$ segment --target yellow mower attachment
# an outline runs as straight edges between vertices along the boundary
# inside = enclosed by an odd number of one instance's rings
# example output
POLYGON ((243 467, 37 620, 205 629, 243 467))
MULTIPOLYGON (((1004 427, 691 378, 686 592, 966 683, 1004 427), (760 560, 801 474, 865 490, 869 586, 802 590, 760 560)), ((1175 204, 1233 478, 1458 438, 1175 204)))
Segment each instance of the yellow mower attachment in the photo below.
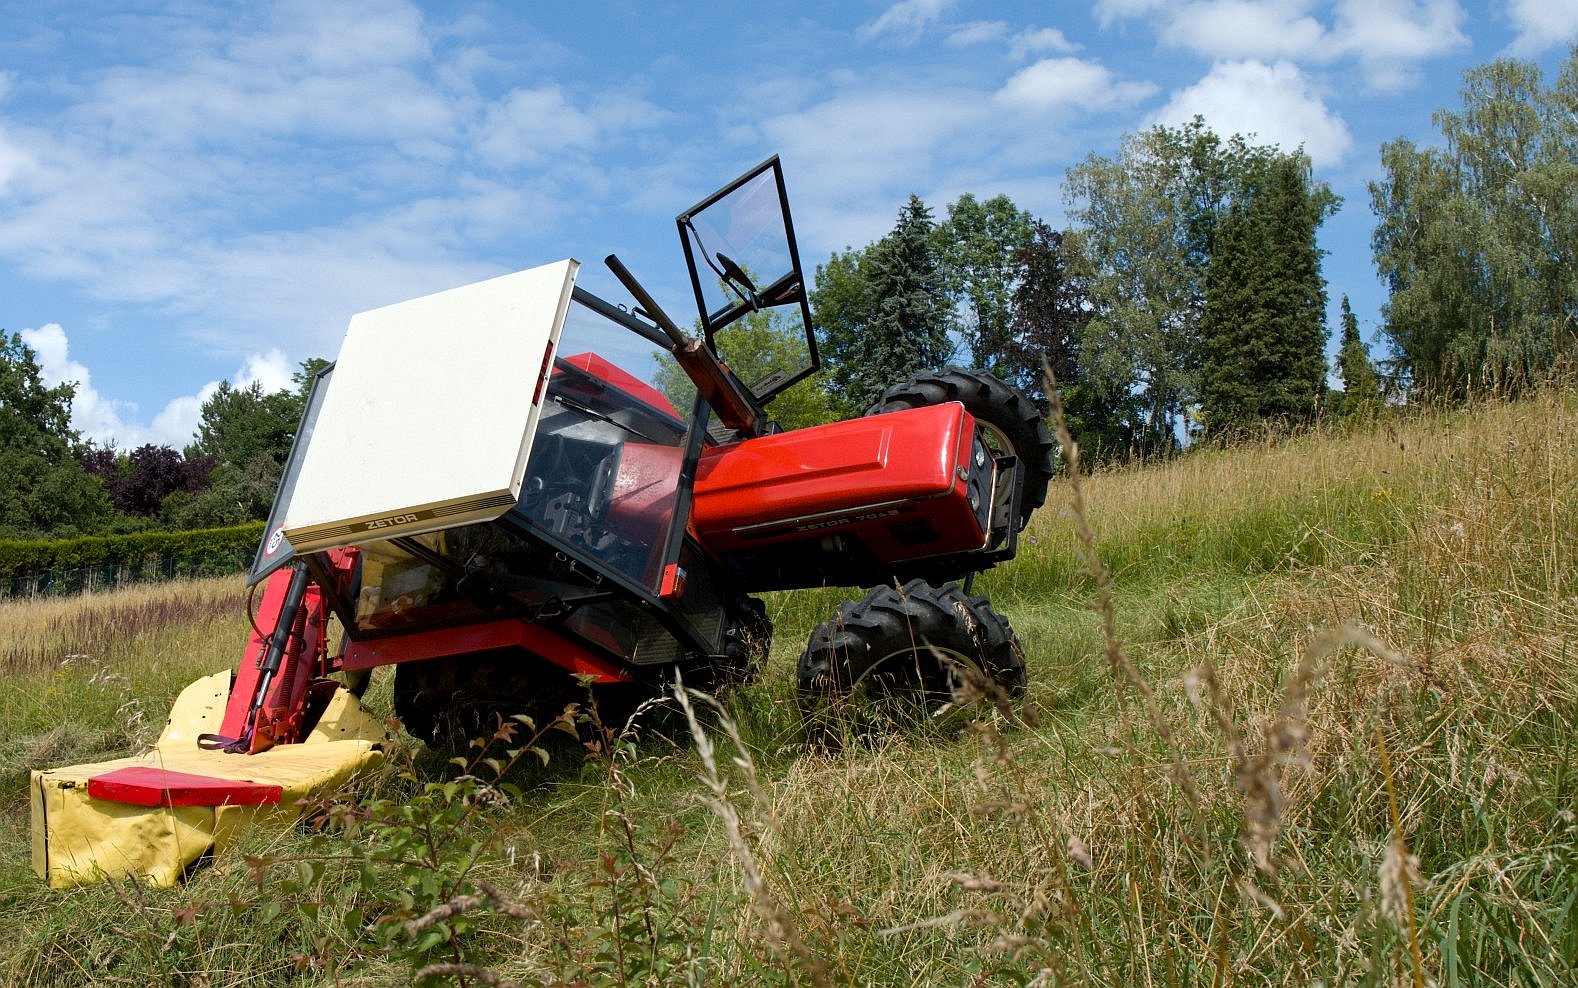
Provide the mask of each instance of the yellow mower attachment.
POLYGON ((300 742, 249 755, 199 748, 198 737, 218 732, 231 690, 231 673, 226 671, 193 682, 178 697, 165 730, 152 750, 130 758, 31 772, 32 868, 54 888, 130 876, 157 887, 171 887, 204 855, 220 852, 250 826, 293 823, 307 802, 339 790, 354 776, 381 763, 384 726, 344 689, 336 690, 314 729, 300 742))

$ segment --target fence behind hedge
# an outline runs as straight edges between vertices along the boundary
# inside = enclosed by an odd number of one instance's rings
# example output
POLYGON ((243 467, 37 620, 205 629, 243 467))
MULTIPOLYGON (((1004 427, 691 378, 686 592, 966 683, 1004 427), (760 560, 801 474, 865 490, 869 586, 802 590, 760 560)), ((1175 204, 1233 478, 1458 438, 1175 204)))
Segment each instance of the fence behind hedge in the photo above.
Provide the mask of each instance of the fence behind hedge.
POLYGON ((243 571, 249 566, 263 533, 262 522, 226 528, 183 532, 145 532, 54 541, 0 541, 0 597, 19 597, 43 594, 70 594, 179 577, 218 575, 243 571))

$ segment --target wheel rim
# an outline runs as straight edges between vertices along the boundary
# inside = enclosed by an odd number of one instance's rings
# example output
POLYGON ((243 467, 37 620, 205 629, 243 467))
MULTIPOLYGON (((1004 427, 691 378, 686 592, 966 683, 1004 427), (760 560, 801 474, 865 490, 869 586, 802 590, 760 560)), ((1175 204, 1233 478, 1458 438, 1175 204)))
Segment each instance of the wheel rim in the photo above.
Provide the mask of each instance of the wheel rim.
POLYGON ((977 418, 976 423, 988 449, 994 456, 1009 455, 1018 455, 1014 446, 1005 432, 993 424, 977 418))

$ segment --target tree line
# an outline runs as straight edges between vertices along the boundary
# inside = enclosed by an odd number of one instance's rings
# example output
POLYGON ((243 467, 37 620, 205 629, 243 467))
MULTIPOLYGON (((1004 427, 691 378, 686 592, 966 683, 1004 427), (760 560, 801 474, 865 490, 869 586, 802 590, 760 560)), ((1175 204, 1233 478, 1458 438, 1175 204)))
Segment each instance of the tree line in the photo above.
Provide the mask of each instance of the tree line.
POLYGON ((88 442, 69 423, 74 384, 44 385, 36 355, 18 333, 0 333, 0 475, 6 479, 0 502, 0 538, 25 540, 166 530, 175 531, 223 527, 266 518, 315 375, 328 363, 318 358, 302 362, 289 389, 269 393, 258 382, 241 388, 223 381, 201 405, 199 427, 183 450, 149 443, 127 451, 88 442))
POLYGON ((837 253, 817 270, 812 304, 831 372, 826 387, 843 413, 858 413, 914 370, 954 362, 992 371, 1044 403, 1047 371, 1058 384, 1074 436, 1090 458, 1112 460, 1170 454, 1193 438, 1233 438, 1271 422, 1282 428, 1307 422, 1322 412, 1326 398, 1325 291, 1315 233, 1339 202, 1324 183, 1314 180, 1306 156, 1216 135, 1199 118, 1181 127, 1158 126, 1124 139, 1116 156, 1091 155, 1070 170, 1065 188, 1071 227, 1057 231, 1001 195, 984 202, 964 194, 938 220, 919 198, 909 199, 890 234, 865 248, 837 253))
POLYGON ((1069 226, 1057 231, 1000 196, 983 203, 966 194, 937 216, 914 196, 901 208, 893 231, 867 247, 836 253, 817 270, 813 302, 831 374, 826 389, 836 412, 859 414, 887 383, 946 360, 990 369, 1042 400, 1043 367, 1057 380, 1074 435, 1089 459, 1112 461, 1175 454, 1184 444, 1300 427, 1317 418, 1364 414, 1387 402, 1459 401, 1486 395, 1515 397, 1529 388, 1571 377, 1578 344, 1578 50, 1574 47, 1550 86, 1536 63, 1504 58, 1466 72, 1458 106, 1433 115, 1444 146, 1423 148, 1401 138, 1380 148, 1383 176, 1367 186, 1374 215, 1373 262, 1388 293, 1378 334, 1388 353, 1375 361, 1346 296, 1341 296, 1336 358, 1327 366, 1327 291, 1315 234, 1342 203, 1312 172, 1307 156, 1212 132, 1204 120, 1127 135, 1114 156, 1090 155, 1069 170, 1064 188, 1069 226))
MULTIPOLYGON (((812 301, 825 373, 786 390, 769 408, 788 428, 863 414, 914 371, 956 364, 991 370, 1044 404, 1050 371, 1086 458, 1106 462, 1171 455, 1187 444, 1301 427, 1319 417, 1362 414, 1385 402, 1464 400, 1488 393, 1514 395, 1572 370, 1578 291, 1578 53, 1575 47, 1550 87, 1534 63, 1500 59, 1466 73, 1460 107, 1434 115, 1444 146, 1421 148, 1401 138, 1381 148, 1382 177, 1369 185, 1374 263, 1388 293, 1379 330, 1388 354, 1374 361, 1346 297, 1341 298, 1336 359, 1327 365, 1327 291, 1315 235, 1341 204, 1303 155, 1212 132, 1204 120, 1127 135, 1113 156, 1088 155, 1065 178, 1067 228, 1056 229, 1004 197, 961 196, 938 213, 916 196, 901 205, 892 231, 867 246, 835 252, 815 270, 812 301)), ((0 334, 0 539, 227 525, 265 517, 320 359, 303 362, 290 390, 222 385, 202 406, 200 427, 185 449, 148 445, 127 451, 92 446, 69 426, 73 385, 43 386, 36 357, 17 334, 0 334)), ((731 365, 771 367, 774 348, 794 347, 793 332, 760 313, 744 322, 731 365)))

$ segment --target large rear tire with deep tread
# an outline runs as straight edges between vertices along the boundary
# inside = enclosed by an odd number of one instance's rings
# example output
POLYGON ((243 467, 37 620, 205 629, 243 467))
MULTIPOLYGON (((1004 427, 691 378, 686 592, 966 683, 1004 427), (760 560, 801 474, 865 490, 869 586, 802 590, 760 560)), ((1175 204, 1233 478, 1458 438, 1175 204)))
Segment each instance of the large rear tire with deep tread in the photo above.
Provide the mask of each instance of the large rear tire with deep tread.
POLYGON ((952 715, 985 702, 999 706, 1025 692, 1026 674, 1021 648, 1008 622, 982 597, 969 596, 956 584, 933 585, 914 579, 900 588, 878 586, 860 601, 844 601, 835 617, 815 627, 797 667, 798 697, 809 741, 821 747, 836 748, 849 738, 864 738, 889 730, 952 721, 952 715))
POLYGON ((1019 529, 1023 529, 1032 513, 1045 502, 1047 489, 1054 472, 1055 441, 1039 409, 1022 392, 988 372, 949 366, 939 371, 928 370, 915 373, 905 382, 889 387, 868 411, 868 415, 957 401, 978 421, 995 452, 1015 454, 1020 464, 1018 491, 1020 507, 1019 529))

